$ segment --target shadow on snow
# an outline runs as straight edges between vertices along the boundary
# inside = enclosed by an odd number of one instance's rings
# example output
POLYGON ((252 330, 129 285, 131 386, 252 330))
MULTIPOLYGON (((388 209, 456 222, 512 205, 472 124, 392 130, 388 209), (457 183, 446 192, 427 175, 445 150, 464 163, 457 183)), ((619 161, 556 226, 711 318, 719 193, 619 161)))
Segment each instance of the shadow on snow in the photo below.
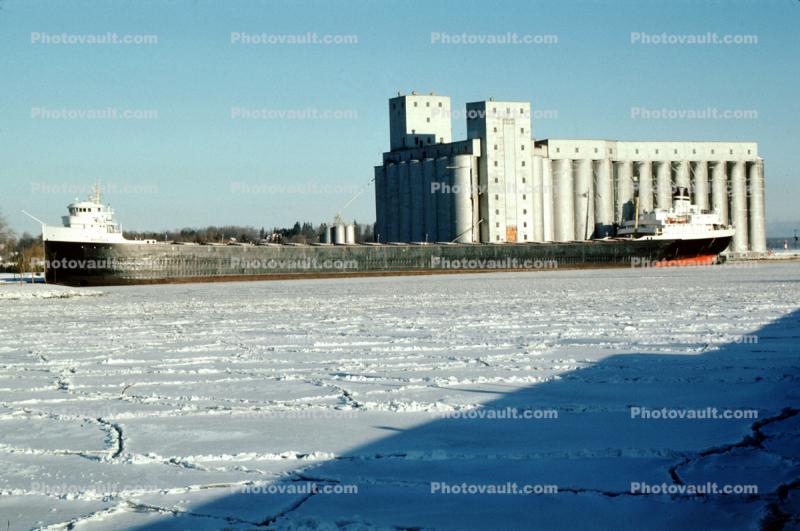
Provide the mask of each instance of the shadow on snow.
MULTIPOLYGON (((197 522, 192 515, 219 518, 208 523, 221 528, 241 524, 261 527, 312 526, 326 521, 337 526, 400 528, 503 528, 546 529, 583 528, 678 528, 733 529, 755 524, 769 530, 797 520, 789 505, 797 506, 800 451, 798 365, 797 350, 800 338, 800 311, 795 311, 757 331, 757 344, 731 343, 701 355, 626 354, 609 356, 585 368, 562 374, 558 379, 512 392, 485 404, 483 412, 558 410, 558 419, 439 418, 407 430, 383 425, 388 437, 351 450, 321 464, 305 465, 276 485, 297 488, 315 482, 319 487, 357 485, 358 494, 280 494, 235 492, 182 513, 159 517, 139 530, 185 528, 197 522), (689 409, 758 409, 758 420, 631 419, 631 407, 689 409), (632 491, 632 484, 702 485, 709 481, 734 485, 758 484, 758 495, 643 494, 632 491), (445 494, 431 490, 447 486, 530 485, 557 485, 557 494, 445 494), (240 515, 255 513, 264 515, 255 520, 240 515)), ((339 428, 345 433, 349 427, 345 419, 339 428)))

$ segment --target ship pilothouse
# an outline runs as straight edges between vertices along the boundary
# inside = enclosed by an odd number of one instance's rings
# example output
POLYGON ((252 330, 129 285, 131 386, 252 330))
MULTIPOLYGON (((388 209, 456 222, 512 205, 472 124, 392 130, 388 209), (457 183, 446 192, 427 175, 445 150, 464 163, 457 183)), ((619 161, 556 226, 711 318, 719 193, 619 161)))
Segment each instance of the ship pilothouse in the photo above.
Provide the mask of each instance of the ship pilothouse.
POLYGON ((76 201, 68 205, 68 216, 62 216, 62 227, 43 224, 43 241, 50 241, 98 243, 121 243, 144 244, 155 243, 155 240, 127 240, 123 235, 119 224, 114 217, 114 210, 108 205, 102 204, 99 187, 94 187, 92 195, 86 201, 76 201))
POLYGON ((731 238, 735 232, 733 228, 722 223, 718 212, 701 210, 697 206, 692 205, 688 189, 684 187, 677 187, 673 197, 673 206, 668 210, 655 210, 641 215, 637 214, 634 220, 625 221, 618 231, 618 236, 639 239, 691 240, 731 238))

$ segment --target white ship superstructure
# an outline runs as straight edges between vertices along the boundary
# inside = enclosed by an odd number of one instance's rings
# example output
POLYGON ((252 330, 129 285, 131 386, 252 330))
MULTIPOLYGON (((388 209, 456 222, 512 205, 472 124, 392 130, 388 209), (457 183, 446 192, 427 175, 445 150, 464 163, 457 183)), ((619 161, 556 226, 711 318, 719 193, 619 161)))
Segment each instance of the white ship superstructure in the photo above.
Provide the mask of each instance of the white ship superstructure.
POLYGON ((722 223, 720 214, 715 211, 708 211, 691 204, 690 196, 688 190, 683 187, 677 187, 672 206, 669 210, 654 210, 640 215, 635 219, 624 222, 617 232, 618 237, 642 238, 646 239, 691 240, 731 237, 735 234, 735 229, 722 223))
POLYGON ((151 244, 156 240, 129 240, 123 237, 120 225, 114 220, 114 211, 110 206, 102 204, 99 189, 95 186, 92 196, 84 201, 76 201, 68 205, 68 216, 62 216, 63 226, 54 226, 43 224, 43 241, 102 243, 151 244))

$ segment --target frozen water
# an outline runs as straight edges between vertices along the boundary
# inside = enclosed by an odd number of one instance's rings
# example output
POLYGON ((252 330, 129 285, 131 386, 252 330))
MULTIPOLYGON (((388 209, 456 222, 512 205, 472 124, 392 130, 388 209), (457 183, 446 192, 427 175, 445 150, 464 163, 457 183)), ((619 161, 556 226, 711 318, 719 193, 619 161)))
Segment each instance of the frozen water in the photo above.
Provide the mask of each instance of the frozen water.
POLYGON ((438 528, 758 529, 771 523, 796 526, 800 472, 800 360, 800 264, 760 262, 757 266, 565 271, 530 273, 119 287, 86 290, 40 285, 0 285, 0 529, 54 528, 249 529, 259 524, 282 529, 438 528), (676 415, 716 408, 749 418, 634 419, 632 411, 664 409, 676 415), (637 485, 683 488, 710 484, 756 487, 757 493, 637 492, 637 485), (487 488, 508 485, 557 486, 557 492, 517 495, 485 492, 487 488), (440 492, 455 484, 475 493, 440 492))

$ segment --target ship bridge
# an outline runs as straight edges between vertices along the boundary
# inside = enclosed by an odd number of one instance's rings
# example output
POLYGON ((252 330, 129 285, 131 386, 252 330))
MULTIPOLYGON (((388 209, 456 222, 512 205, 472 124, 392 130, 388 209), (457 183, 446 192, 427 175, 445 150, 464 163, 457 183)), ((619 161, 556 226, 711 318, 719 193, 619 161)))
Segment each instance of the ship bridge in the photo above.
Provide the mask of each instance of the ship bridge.
POLYGON ((92 196, 83 201, 77 200, 67 206, 68 216, 62 216, 62 227, 43 225, 43 240, 48 241, 59 241, 97 243, 154 243, 154 240, 128 240, 124 238, 120 226, 114 218, 114 210, 109 206, 102 203, 99 189, 94 186, 92 196))

